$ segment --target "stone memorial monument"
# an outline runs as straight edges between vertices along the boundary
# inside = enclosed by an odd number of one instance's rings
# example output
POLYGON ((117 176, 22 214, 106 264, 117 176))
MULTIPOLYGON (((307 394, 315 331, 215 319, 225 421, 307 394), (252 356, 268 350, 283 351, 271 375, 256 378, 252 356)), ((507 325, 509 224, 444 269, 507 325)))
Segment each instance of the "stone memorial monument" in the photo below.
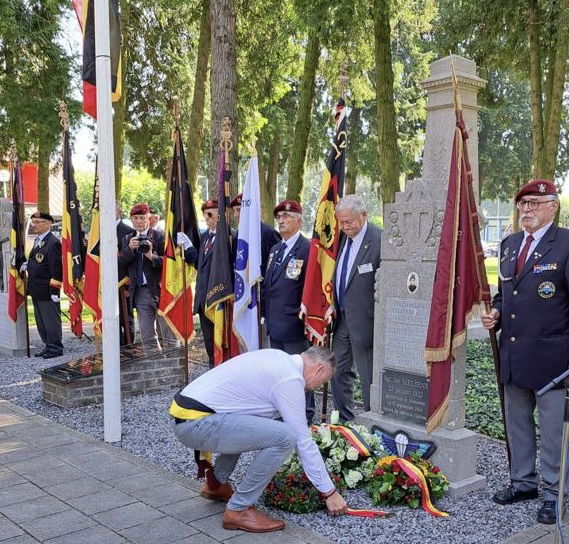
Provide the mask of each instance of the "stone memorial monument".
MULTIPOLYGON (((450 494, 459 496, 485 485, 485 477, 476 474, 476 459, 477 439, 475 433, 464 428, 465 353, 460 349, 453 366, 448 415, 442 425, 428 436, 426 432, 426 421, 429 384, 424 352, 437 254, 443 220, 455 123, 452 81, 451 56, 431 63, 431 76, 423 85, 428 95, 426 135, 422 178, 407 182, 404 192, 397 193, 395 203, 385 206, 381 264, 376 277, 376 291, 373 384, 371 390, 371 411, 360 416, 357 420, 370 426, 376 425, 389 432, 403 430, 417 440, 433 440, 438 448, 431 459, 446 472, 451 482, 450 494)), ((478 181, 477 93, 485 86, 485 81, 477 77, 475 62, 453 56, 465 121, 469 131, 468 149, 477 195, 478 181)))
POLYGON ((26 354, 26 345, 25 312, 23 306, 19 309, 17 322, 15 324, 8 316, 7 310, 8 306, 8 282, 11 253, 9 239, 11 229, 12 213, 12 205, 10 200, 6 198, 0 198, 0 313, 0 354, 4 354, 21 356, 26 354))

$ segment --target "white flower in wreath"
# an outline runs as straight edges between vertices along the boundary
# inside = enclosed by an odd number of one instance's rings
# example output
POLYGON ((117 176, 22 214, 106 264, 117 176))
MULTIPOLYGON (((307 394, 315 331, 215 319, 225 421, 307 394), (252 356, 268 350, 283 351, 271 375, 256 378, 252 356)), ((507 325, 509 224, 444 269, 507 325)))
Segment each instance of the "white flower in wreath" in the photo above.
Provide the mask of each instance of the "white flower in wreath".
POLYGON ((335 460, 340 462, 344 460, 346 457, 346 451, 339 447, 335 447, 337 448, 332 449, 330 453, 331 453, 331 457, 335 460))
POLYGON ((344 477, 346 484, 348 488, 354 488, 357 486, 358 482, 362 480, 363 478, 362 474, 359 472, 355 470, 350 470, 346 473, 344 473, 344 477))
POLYGON ((328 427, 322 426, 318 429, 318 433, 320 436, 320 447, 322 448, 326 448, 331 446, 333 442, 330 429, 328 427))
POLYGON ((346 454, 346 458, 349 460, 354 461, 358 459, 359 455, 358 451, 352 446, 350 446, 347 451, 346 454))
POLYGON ((327 458, 325 461, 325 466, 328 472, 331 473, 339 473, 341 469, 340 463, 331 458, 327 458))

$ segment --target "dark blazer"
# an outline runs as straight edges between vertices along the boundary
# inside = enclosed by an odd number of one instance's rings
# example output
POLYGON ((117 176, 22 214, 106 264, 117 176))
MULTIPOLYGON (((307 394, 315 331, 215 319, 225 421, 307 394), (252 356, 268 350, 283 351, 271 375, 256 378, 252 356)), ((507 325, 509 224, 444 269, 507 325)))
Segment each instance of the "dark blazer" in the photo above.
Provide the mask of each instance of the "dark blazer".
MULTIPOLYGON (((152 244, 153 257, 151 261, 143 255, 143 269, 146 279, 148 287, 154 297, 159 297, 160 293, 160 283, 162 270, 164 250, 164 235, 156 230, 148 229, 148 236, 152 244)), ((137 269, 135 256, 138 254, 129 248, 129 242, 132 237, 138 233, 134 232, 123 237, 121 251, 118 259, 119 267, 123 267, 128 268, 130 301, 131 305, 134 303, 134 296, 136 288, 136 273, 137 269)))
POLYGON ((275 265, 274 257, 280 243, 275 245, 271 250, 265 278, 263 285, 265 305, 265 316, 267 333, 271 339, 286 342, 302 341, 305 337, 304 323, 298 316, 300 308, 310 247, 310 242, 301 234, 297 241, 279 267, 275 265))
MULTIPOLYGON (((344 299, 344 309, 346 322, 352 343, 361 348, 369 348, 373 346, 374 321, 374 308, 375 274, 380 265, 381 245, 381 229, 368 222, 365 234, 346 282, 346 289, 344 299), (367 270, 371 264, 371 270, 367 270)), ((334 271, 333 284, 335 305, 338 309, 336 282, 336 276, 338 260, 334 271)), ((338 256, 340 256, 346 243, 345 235, 340 244, 338 256)))
MULTIPOLYGON (((120 254, 122 247, 122 241, 124 237, 128 234, 133 234, 137 231, 131 227, 130 227, 121 220, 117 224, 116 228, 117 238, 117 246, 118 254, 120 254)), ((128 269, 119 265, 118 270, 118 279, 119 281, 125 277, 128 273, 128 269)))
POLYGON ((523 231, 510 235, 501 244, 500 270, 503 278, 499 282, 499 290, 493 300, 493 307, 499 310, 501 315, 500 322, 501 329, 500 344, 501 372, 500 379, 502 383, 512 383, 518 387, 526 389, 539 389, 568 368, 569 362, 569 230, 552 225, 543 236, 533 253, 529 255, 522 271, 518 277, 513 274, 523 238, 523 231))
POLYGON ((30 253, 28 259, 27 271, 28 279, 28 294, 32 297, 38 300, 50 300, 51 295, 59 295, 62 281, 62 248, 60 240, 53 233, 49 232, 43 239, 40 247, 33 248, 30 253))

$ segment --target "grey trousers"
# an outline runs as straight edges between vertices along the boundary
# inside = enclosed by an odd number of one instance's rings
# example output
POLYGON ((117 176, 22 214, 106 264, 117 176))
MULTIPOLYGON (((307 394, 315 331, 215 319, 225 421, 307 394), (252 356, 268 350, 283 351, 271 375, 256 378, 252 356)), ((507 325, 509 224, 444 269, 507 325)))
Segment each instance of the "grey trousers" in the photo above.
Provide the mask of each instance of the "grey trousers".
POLYGON ((366 348, 359 347, 352 344, 345 318, 340 314, 338 318, 338 323, 334 332, 332 348, 337 360, 337 368, 331 383, 331 387, 335 405, 338 410, 341 421, 350 421, 354 419, 353 396, 353 383, 356 377, 354 370, 354 363, 360 378, 364 411, 370 411, 370 390, 373 374, 373 346, 366 348))
POLYGON ((174 433, 183 445, 192 449, 219 453, 216 459, 214 473, 217 480, 223 483, 227 482, 237 463, 241 453, 251 451, 257 451, 227 505, 229 510, 244 510, 255 504, 274 475, 296 446, 296 435, 291 426, 283 422, 256 416, 233 414, 220 414, 216 413, 204 418, 175 424, 174 433))
POLYGON ((505 384, 505 406, 506 424, 511 454, 511 482, 515 491, 524 491, 536 489, 538 485, 538 475, 536 471, 536 432, 534 420, 534 412, 537 405, 540 429, 540 462, 543 484, 543 500, 556 500, 558 489, 565 389, 553 389, 541 397, 537 396, 533 390, 521 389, 511 384, 505 384))
POLYGON ((157 313, 157 300, 153 297, 149 288, 145 286, 141 286, 136 288, 134 296, 134 306, 137 311, 137 316, 140 332, 141 340, 143 344, 150 347, 159 346, 157 336, 156 321, 157 313))
POLYGON ((62 336, 62 329, 60 307, 60 303, 53 302, 52 300, 38 300, 32 297, 35 317, 39 335, 42 341, 45 345, 47 351, 54 353, 63 353, 62 336))
MULTIPOLYGON (((310 347, 310 343, 307 339, 294 342, 290 342, 275 340, 269 337, 270 348, 277 349, 284 351, 288 354, 292 355, 295 354, 299 354, 306 350, 310 347)), ((315 399, 313 391, 305 391, 306 407, 306 417, 308 425, 312 425, 315 412, 315 399)))

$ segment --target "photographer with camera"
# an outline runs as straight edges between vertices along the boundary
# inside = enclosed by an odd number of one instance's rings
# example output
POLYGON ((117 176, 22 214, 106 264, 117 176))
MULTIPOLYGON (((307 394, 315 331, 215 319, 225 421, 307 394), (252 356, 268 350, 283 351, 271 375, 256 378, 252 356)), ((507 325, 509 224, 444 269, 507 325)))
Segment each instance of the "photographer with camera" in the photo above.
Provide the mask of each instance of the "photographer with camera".
POLYGON ((150 209, 147 203, 138 203, 131 209, 130 216, 135 232, 124 236, 118 261, 120 267, 128 268, 129 284, 129 302, 132 308, 136 308, 141 338, 143 344, 155 345, 159 346, 156 327, 156 317, 160 292, 160 282, 163 262, 164 248, 164 234, 149 227, 150 209))

